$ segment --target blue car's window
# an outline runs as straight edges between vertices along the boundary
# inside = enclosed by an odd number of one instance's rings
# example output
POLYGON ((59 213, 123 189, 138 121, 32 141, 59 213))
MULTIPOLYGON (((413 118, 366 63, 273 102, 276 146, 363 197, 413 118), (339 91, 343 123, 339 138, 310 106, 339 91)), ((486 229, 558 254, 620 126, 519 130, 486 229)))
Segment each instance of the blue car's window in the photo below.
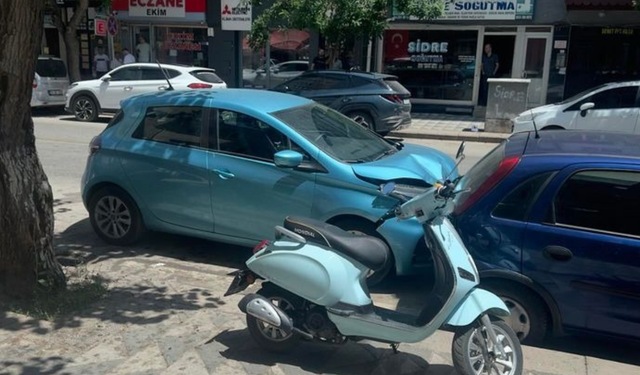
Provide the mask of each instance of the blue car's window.
POLYGON ((310 160, 309 155, 298 146, 290 142, 288 138, 277 130, 265 123, 248 115, 237 112, 225 110, 218 110, 218 122, 217 141, 215 140, 216 132, 210 130, 210 145, 218 144, 217 150, 228 153, 269 161, 273 161, 275 153, 284 150, 293 149, 303 154, 305 160, 310 160))
POLYGON ((340 161, 348 163, 357 163, 373 161, 396 152, 396 148, 374 133, 341 114, 333 110, 318 104, 312 104, 298 107, 273 113, 273 115, 291 127, 325 153, 340 161))
POLYGON ((201 146, 201 134, 203 109, 200 107, 177 107, 152 107, 148 108, 144 119, 133 134, 134 138, 147 140, 184 146, 201 146))
POLYGON ((501 201, 497 204, 492 213, 492 216, 507 219, 521 221, 526 220, 529 210, 542 188, 549 179, 553 172, 538 175, 531 178, 520 184, 514 189, 501 201))
POLYGON ((556 224, 579 228, 636 236, 640 236, 640 221, 637 217, 637 213, 640 212, 640 173, 627 171, 597 170, 577 172, 566 181, 558 193, 553 204, 553 209, 556 224))

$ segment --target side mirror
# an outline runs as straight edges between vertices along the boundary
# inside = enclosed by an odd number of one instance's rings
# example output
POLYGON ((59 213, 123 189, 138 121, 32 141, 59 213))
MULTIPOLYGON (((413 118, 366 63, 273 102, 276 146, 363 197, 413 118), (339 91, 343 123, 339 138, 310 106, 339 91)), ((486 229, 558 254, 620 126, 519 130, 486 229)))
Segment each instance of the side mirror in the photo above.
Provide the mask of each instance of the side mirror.
POLYGON ((105 82, 107 82, 111 80, 111 76, 109 74, 105 74, 105 75, 101 77, 101 80, 105 82))
POLYGON ((263 69, 259 69, 257 71, 256 69, 256 73, 259 75, 264 74, 267 72, 263 69))
POLYGON ((272 71, 272 73, 279 73, 279 69, 277 68, 273 68, 272 71))
POLYGON ((457 151, 456 156, 456 160, 461 158, 464 159, 465 155, 464 153, 466 145, 466 141, 462 141, 457 151))
POLYGON ((580 106, 580 113, 582 117, 585 117, 588 111, 594 108, 595 106, 596 105, 592 102, 588 102, 583 104, 580 106))
POLYGON ((396 188, 396 183, 392 181, 384 184, 380 186, 380 191, 384 196, 388 196, 394 192, 396 188))
POLYGON ((289 150, 282 150, 284 151, 277 152, 274 156, 274 161, 276 166, 282 168, 294 168, 299 167, 303 160, 303 155, 297 151, 289 150))

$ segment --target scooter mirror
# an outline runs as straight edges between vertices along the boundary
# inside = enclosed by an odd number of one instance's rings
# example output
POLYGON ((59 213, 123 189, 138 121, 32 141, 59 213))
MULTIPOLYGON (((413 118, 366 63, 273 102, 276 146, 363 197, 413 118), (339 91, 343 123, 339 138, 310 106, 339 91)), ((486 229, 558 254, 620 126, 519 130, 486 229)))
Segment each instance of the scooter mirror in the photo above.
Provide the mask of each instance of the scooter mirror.
POLYGON ((389 182, 382 185, 381 184, 380 190, 383 195, 387 196, 394 192, 394 191, 396 187, 396 183, 394 182, 389 182))

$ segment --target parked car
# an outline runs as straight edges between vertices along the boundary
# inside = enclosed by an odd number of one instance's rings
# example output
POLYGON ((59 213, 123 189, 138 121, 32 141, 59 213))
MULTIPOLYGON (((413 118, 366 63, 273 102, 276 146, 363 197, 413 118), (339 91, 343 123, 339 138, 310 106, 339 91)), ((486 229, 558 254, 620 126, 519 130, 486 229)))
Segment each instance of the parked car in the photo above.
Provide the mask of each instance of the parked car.
POLYGON ((289 93, 305 97, 339 111, 364 126, 383 135, 393 130, 397 130, 407 127, 411 124, 411 104, 409 100, 410 92, 400 84, 395 76, 375 73, 337 71, 332 70, 309 71, 274 88, 274 91, 289 93))
POLYGON ((539 130, 552 130, 569 129, 611 131, 629 133, 640 133, 640 80, 631 82, 607 83, 576 95, 559 103, 542 106, 522 113, 514 121, 513 132, 530 131, 534 129, 532 121, 535 117, 535 124, 539 130))
POLYGON ((300 75, 309 69, 309 61, 298 60, 279 63, 271 66, 271 73, 269 81, 266 72, 266 65, 256 70, 243 70, 243 86, 249 88, 272 88, 300 75))
POLYGON ((33 87, 31 101, 31 107, 39 107, 64 106, 66 102, 65 96, 69 87, 69 79, 66 66, 63 60, 55 57, 45 56, 41 56, 37 58, 36 67, 36 71, 33 83, 33 87))
POLYGON ((226 83, 216 75, 215 70, 199 67, 191 67, 162 64, 162 71, 158 64, 144 63, 135 63, 121 66, 104 75, 98 79, 76 82, 70 86, 66 96, 66 110, 74 115, 78 121, 96 121, 101 113, 115 113, 120 107, 120 102, 125 99, 140 94, 153 92, 157 93, 168 89, 168 84, 163 69, 168 76, 171 84, 176 90, 193 89, 213 89, 226 88, 226 83))
POLYGON ((401 222, 392 220, 377 228, 374 223, 395 204, 395 199, 381 195, 377 188, 386 181, 396 181, 405 195, 418 194, 438 179, 457 175, 454 159, 434 149, 386 140, 335 111, 312 101, 292 95, 251 89, 229 89, 217 91, 169 92, 141 95, 123 101, 122 108, 102 133, 91 142, 91 152, 82 181, 82 194, 95 232, 106 241, 115 244, 133 244, 143 233, 145 228, 252 246, 263 239, 273 237, 274 226, 282 224, 288 215, 315 218, 353 232, 378 236, 387 242, 394 257, 389 266, 373 276, 372 283, 379 281, 393 268, 400 275, 415 273, 430 265, 412 261, 425 253, 422 228, 417 221, 401 222))
POLYGON ((454 214, 455 224, 478 266, 484 286, 502 297, 513 313, 508 321, 521 338, 533 341, 542 339, 549 330, 556 333, 566 330, 577 330, 640 338, 640 222, 637 218, 640 204, 640 136, 609 132, 570 131, 566 132, 540 132, 540 138, 529 132, 515 134, 496 148, 469 171, 461 182, 461 189, 471 188, 471 192, 459 196, 454 214))

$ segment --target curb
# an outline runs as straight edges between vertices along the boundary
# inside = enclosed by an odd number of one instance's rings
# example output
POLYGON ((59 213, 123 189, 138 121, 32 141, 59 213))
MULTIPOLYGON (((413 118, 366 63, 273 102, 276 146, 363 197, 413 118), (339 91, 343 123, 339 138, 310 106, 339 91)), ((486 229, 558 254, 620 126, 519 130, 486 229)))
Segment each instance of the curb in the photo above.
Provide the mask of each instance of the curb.
POLYGON ((499 143, 508 138, 511 134, 484 133, 482 132, 456 132, 448 131, 430 132, 400 131, 398 132, 393 132, 389 133, 390 137, 406 138, 411 139, 429 139, 434 140, 457 141, 483 142, 484 143, 499 143))

